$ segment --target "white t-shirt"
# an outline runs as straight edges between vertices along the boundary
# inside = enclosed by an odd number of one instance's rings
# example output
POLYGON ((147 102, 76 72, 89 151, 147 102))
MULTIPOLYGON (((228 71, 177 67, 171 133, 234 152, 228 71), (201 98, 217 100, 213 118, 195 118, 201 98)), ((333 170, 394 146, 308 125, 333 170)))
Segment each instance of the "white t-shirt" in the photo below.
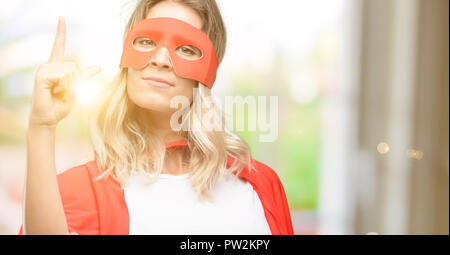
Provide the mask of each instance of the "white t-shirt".
POLYGON ((157 234, 164 235, 168 234, 193 235, 203 234, 208 235, 225 234, 246 235, 270 235, 271 231, 265 217, 263 207, 257 194, 250 183, 233 175, 229 178, 219 178, 212 193, 215 199, 213 203, 199 200, 197 194, 189 183, 189 173, 179 175, 161 174, 158 180, 154 183, 149 183, 148 179, 143 176, 133 174, 124 188, 125 199, 127 204, 130 218, 130 234, 147 235, 157 234))

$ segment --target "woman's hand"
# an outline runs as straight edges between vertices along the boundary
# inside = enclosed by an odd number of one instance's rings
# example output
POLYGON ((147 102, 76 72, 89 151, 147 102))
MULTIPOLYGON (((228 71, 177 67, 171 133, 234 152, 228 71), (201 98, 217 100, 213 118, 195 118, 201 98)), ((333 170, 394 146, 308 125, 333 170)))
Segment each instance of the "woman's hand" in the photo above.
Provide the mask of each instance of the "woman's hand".
POLYGON ((47 63, 40 65, 35 76, 34 87, 32 98, 32 103, 29 126, 56 126, 59 121, 68 115, 73 107, 75 100, 75 87, 77 82, 81 80, 86 80, 93 77, 101 71, 100 67, 96 66, 90 67, 80 70, 75 62, 67 62, 63 61, 65 48, 66 32, 66 25, 64 20, 61 16, 58 21, 57 31, 51 55, 47 63))

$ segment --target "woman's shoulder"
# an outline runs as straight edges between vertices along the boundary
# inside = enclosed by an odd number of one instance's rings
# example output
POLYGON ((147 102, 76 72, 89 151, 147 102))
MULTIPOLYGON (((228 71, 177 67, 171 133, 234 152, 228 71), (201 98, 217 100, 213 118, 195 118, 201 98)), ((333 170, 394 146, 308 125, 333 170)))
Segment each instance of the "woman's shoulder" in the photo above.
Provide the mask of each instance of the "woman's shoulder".
POLYGON ((272 178, 274 177, 278 177, 278 176, 275 170, 271 167, 253 158, 251 160, 251 165, 253 169, 272 178))
POLYGON ((251 161, 250 168, 246 166, 243 172, 239 175, 254 184, 258 183, 265 186, 281 186, 282 184, 280 179, 276 171, 271 167, 251 157, 251 161))
POLYGON ((87 162, 83 164, 77 165, 65 170, 57 175, 58 181, 60 181, 70 183, 76 183, 79 181, 87 180, 92 173, 93 164, 97 165, 96 164, 94 160, 87 162))
POLYGON ((88 197, 92 196, 93 186, 94 181, 98 175, 99 171, 96 164, 96 160, 92 160, 87 162, 83 164, 77 165, 66 170, 62 172, 57 175, 58 184, 60 192, 63 197, 80 197, 88 197))
POLYGON ((252 165, 254 168, 255 169, 265 175, 269 178, 272 178, 279 179, 277 171, 273 169, 273 168, 262 162, 252 158, 252 165))

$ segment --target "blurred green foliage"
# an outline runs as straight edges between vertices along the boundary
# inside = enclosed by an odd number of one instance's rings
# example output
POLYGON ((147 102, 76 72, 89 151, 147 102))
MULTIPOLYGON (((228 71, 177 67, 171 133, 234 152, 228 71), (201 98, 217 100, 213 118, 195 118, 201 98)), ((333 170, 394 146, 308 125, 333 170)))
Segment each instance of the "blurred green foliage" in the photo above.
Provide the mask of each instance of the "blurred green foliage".
MULTIPOLYGON (((292 100, 285 80, 280 74, 265 72, 259 72, 249 69, 236 76, 232 86, 232 95, 247 97, 245 96, 277 95, 279 104, 278 139, 271 143, 263 143, 259 142, 260 131, 248 131, 246 122, 245 131, 236 131, 250 146, 253 158, 266 164, 272 163, 271 167, 277 172, 284 186, 290 209, 317 209, 318 205, 319 179, 319 162, 321 133, 320 120, 320 110, 321 102, 319 97, 307 104, 300 104, 292 100), (273 77, 279 75, 281 77, 273 77)), ((244 116, 248 121, 249 110, 246 105, 244 116)), ((232 127, 236 129, 236 124, 232 127)))

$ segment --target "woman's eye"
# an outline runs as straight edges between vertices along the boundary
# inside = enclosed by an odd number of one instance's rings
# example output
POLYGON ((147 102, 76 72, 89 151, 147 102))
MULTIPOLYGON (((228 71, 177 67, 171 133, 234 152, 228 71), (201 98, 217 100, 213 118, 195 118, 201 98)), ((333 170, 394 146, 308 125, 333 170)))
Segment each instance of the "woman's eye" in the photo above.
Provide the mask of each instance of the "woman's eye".
POLYGON ((196 60, 201 58, 202 56, 202 51, 196 47, 194 46, 182 46, 178 48, 176 50, 178 54, 181 57, 188 60, 196 60))
POLYGON ((182 47, 181 50, 185 53, 192 55, 196 53, 192 50, 186 47, 182 47))
POLYGON ((153 45, 154 44, 153 41, 149 40, 142 40, 141 39, 140 44, 145 45, 153 45))
POLYGON ((140 38, 136 38, 133 42, 133 46, 136 50, 143 51, 149 51, 155 48, 156 46, 155 42, 148 38, 142 37, 138 37, 140 38))

